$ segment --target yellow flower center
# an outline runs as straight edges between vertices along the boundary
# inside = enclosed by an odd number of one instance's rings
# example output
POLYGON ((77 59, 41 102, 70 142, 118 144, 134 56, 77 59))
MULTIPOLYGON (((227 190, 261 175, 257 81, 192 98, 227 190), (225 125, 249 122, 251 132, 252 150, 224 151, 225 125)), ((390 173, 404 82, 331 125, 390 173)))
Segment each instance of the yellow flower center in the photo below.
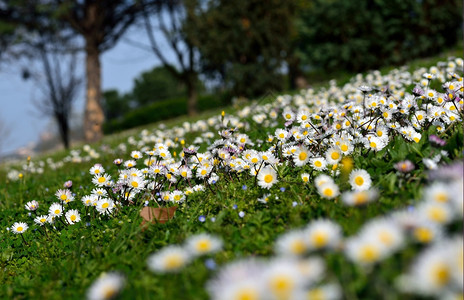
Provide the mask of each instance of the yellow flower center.
POLYGON ((340 154, 337 152, 332 152, 331 157, 333 160, 338 160, 340 158, 340 154))
POLYGON ((137 181, 132 181, 131 183, 132 187, 137 188, 139 185, 137 181))
POLYGON ((181 197, 180 195, 175 195, 174 198, 175 201, 180 201, 181 197))
POLYGON ((307 154, 306 153, 302 151, 303 152, 300 152, 299 156, 299 160, 303 161, 304 160, 307 158, 307 154))
POLYGON ((441 222, 445 221, 446 216, 444 211, 442 209, 438 208, 432 208, 429 212, 428 214, 431 219, 433 220, 441 223, 441 222))
POLYGON ((77 218, 76 215, 71 215, 70 219, 72 219, 70 220, 74 222, 76 219, 77 218))
POLYGON ((46 219, 45 218, 41 218, 40 221, 41 223, 45 223, 46 221, 46 219))
POLYGON ((322 166, 322 162, 318 160, 314 162, 314 165, 319 168, 320 167, 322 166))
POLYGON ((348 150, 348 146, 346 144, 342 144, 341 147, 340 147, 343 152, 346 152, 348 150))
POLYGON ((386 245, 391 245, 393 242, 393 238, 391 234, 387 232, 384 231, 379 234, 379 238, 381 242, 382 242, 386 245))
POLYGON ((448 200, 448 195, 446 193, 440 192, 442 193, 437 193, 435 196, 436 201, 441 202, 447 202, 448 200))
POLYGON ((183 259, 181 255, 177 254, 172 254, 166 258, 165 265, 167 269, 175 269, 180 267, 181 266, 182 266, 184 260, 183 259))
POLYGON ((233 299, 242 300, 258 300, 259 298, 258 294, 255 290, 248 288, 244 288, 236 293, 236 297, 233 299))
POLYGON ((19 226, 18 228, 17 226, 17 231, 20 232, 23 230, 23 227, 19 226))
POLYGON ((429 243, 433 238, 433 234, 431 230, 427 228, 419 227, 414 230, 414 237, 420 242, 425 243, 429 243))
POLYGON ((360 176, 357 176, 354 181, 355 181, 355 184, 359 186, 360 186, 364 183, 364 179, 360 176))
POLYGON ((184 171, 181 173, 182 177, 187 177, 187 173, 188 172, 184 171))
POLYGON ((313 244, 318 248, 320 248, 326 245, 327 243, 328 238, 326 233, 322 232, 318 232, 314 234, 312 238, 313 244))
POLYGON ((307 118, 306 114, 305 116, 304 114, 301 118, 302 120, 306 120, 307 118))
POLYGON ((333 190, 330 188, 326 188, 325 190, 324 188, 323 195, 324 195, 328 197, 332 197, 333 195, 333 190))
POLYGON ((60 197, 60 199, 64 201, 65 200, 67 199, 67 196, 64 194, 63 193, 60 197))
POLYGON ((61 210, 57 209, 53 212, 57 215, 61 212, 59 211, 61 210))
POLYGON ((293 287, 293 282, 291 282, 291 279, 284 275, 279 275, 271 279, 271 289, 277 294, 281 295, 284 293, 288 293, 293 287))
POLYGON ((360 258, 361 260, 365 262, 371 262, 375 261, 378 257, 379 254, 378 249, 371 245, 366 245, 361 249, 360 258))
POLYGON ((269 174, 264 176, 264 181, 267 183, 271 183, 273 179, 273 176, 269 174))
POLYGON ((298 254, 302 254, 306 249, 306 247, 303 241, 301 240, 295 240, 291 245, 291 249, 293 253, 298 254))
POLYGON ((98 180, 99 183, 104 183, 105 181, 105 177, 100 177, 98 180))
POLYGON ((354 195, 354 202, 356 205, 360 205, 366 203, 368 199, 367 193, 363 192, 359 192, 354 195))
POLYGON ((196 246, 197 250, 200 252, 205 252, 211 249, 211 241, 205 239, 200 241, 199 241, 196 246))
POLYGON ((102 204, 102 208, 106 209, 107 208, 109 207, 109 203, 106 202, 102 204))
POLYGON ((286 117, 285 115, 286 119, 290 119, 291 117, 291 115, 290 114, 286 114, 286 117))
POLYGON ((258 159, 257 158, 253 158, 251 161, 253 162, 251 163, 257 163, 258 161, 258 159))
POLYGON ((449 270, 447 266, 443 264, 441 264, 437 266, 432 271, 434 276, 433 276, 436 282, 439 286, 443 286, 447 284, 449 282, 451 275, 449 270))

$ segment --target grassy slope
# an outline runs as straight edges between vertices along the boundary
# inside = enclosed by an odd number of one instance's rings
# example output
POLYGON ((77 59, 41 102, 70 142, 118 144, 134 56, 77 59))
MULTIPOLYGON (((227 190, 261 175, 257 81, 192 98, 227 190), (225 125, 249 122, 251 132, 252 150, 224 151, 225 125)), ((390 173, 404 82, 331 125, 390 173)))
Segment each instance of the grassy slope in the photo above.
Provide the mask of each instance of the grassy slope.
MULTIPOLYGON (((253 201, 263 194, 262 189, 253 188, 253 181, 245 176, 230 182, 214 193, 195 195, 176 214, 176 218, 169 223, 152 226, 142 233, 139 226, 138 207, 124 207, 124 213, 113 219, 93 220, 90 226, 81 222, 47 239, 31 228, 24 236, 30 244, 26 248, 18 236, 14 236, 4 229, 16 221, 27 220, 32 223, 22 208, 25 202, 34 199, 43 204, 42 210, 55 200, 54 193, 67 180, 73 180, 73 189, 78 199, 89 193, 92 186, 88 169, 96 162, 101 163, 112 174, 116 174, 116 168, 112 164, 113 159, 121 155, 117 153, 104 155, 101 159, 76 165, 72 164, 55 171, 46 170, 44 174, 27 176, 21 181, 7 183, 0 188, 0 266, 3 271, 0 275, 0 298, 33 299, 81 299, 87 288, 100 273, 111 270, 121 270, 127 277, 129 283, 123 293, 123 298, 132 299, 202 299, 207 297, 203 287, 206 279, 211 277, 211 271, 207 269, 201 259, 197 260, 178 275, 154 275, 146 269, 146 259, 149 254, 166 245, 182 243, 190 234, 204 231, 217 234, 225 239, 225 250, 214 256, 219 265, 235 258, 252 255, 268 255, 272 253, 273 242, 279 234, 289 229, 304 226, 309 220, 321 217, 328 217, 337 221, 342 227, 345 235, 354 234, 366 219, 386 213, 393 207, 403 207, 416 201, 420 196, 425 176, 420 168, 414 172, 414 180, 401 183, 408 187, 400 191, 396 188, 400 179, 393 175, 391 164, 392 158, 382 153, 370 153, 366 160, 360 155, 355 160, 356 167, 368 169, 383 192, 378 202, 363 209, 347 208, 335 202, 323 200, 314 196, 314 190, 304 188, 298 184, 298 173, 288 167, 281 170, 288 180, 280 183, 271 191, 280 198, 267 205, 253 201), (197 220, 200 214, 208 217, 204 224, 197 220), (244 210, 247 214, 242 220, 236 212, 244 210), (293 207, 293 200, 303 204, 293 207), (215 223, 208 219, 212 216, 216 217, 215 223), (241 189, 244 184, 248 185, 248 190, 241 189), (284 187, 286 191, 279 191, 279 187, 284 187), (239 208, 233 209, 235 203, 239 208)), ((394 276, 416 252, 415 245, 383 263, 383 269, 374 279, 351 264, 341 254, 323 254, 330 267, 329 278, 339 277, 348 299, 363 299, 389 295, 394 276), (375 284, 377 289, 369 289, 375 284)), ((104 142, 112 147, 125 140, 130 135, 137 132, 141 128, 105 138, 104 142)), ((192 120, 185 116, 165 123, 169 126, 192 120)), ((421 155, 412 151, 406 156, 413 161, 419 161, 421 155)), ((65 156, 67 152, 60 152, 52 155, 56 161, 65 156)), ((202 114, 199 118, 217 115, 219 111, 202 114)), ((247 132, 253 139, 260 135, 259 131, 247 132)), ((0 182, 6 182, 3 171, 0 175, 0 182)), ((428 61, 418 63, 425 66, 430 65, 428 61)), ((151 129, 158 125, 154 124, 145 128, 151 129)), ((347 190, 346 182, 342 189, 347 190)))

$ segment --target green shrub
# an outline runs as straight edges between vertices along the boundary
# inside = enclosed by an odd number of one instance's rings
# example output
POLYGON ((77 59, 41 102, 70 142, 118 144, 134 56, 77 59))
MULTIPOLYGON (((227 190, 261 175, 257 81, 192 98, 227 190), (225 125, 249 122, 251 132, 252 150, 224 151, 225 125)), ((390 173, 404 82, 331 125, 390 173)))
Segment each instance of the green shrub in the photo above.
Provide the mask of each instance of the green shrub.
POLYGON ((462 26, 462 1, 454 0, 377 0, 373 1, 359 0, 314 0, 308 4, 301 14, 298 29, 299 33, 298 44, 299 55, 306 66, 327 71, 339 70, 360 71, 374 69, 387 65, 398 65, 415 58, 433 55, 451 47, 457 43, 462 26))
MULTIPOLYGON (((104 130, 106 134, 115 132, 155 122, 169 119, 187 114, 187 98, 175 98, 156 102, 139 108, 134 109, 125 114, 122 118, 105 121, 104 130)), ((197 106, 199 111, 205 111, 209 109, 220 107, 226 104, 225 97, 213 95, 203 95, 198 97, 198 104, 197 106)))

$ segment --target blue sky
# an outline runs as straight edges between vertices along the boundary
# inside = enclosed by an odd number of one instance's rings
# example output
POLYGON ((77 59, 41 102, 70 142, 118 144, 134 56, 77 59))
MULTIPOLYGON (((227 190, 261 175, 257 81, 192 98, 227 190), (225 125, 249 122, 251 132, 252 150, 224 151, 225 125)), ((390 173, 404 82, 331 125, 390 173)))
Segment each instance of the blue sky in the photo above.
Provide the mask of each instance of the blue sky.
MULTIPOLYGON (((20 70, 8 66, 0 69, 0 119, 6 124, 9 131, 6 140, 2 137, 0 154, 4 154, 13 152, 20 147, 24 146, 39 139, 41 133, 45 131, 50 120, 36 111, 33 101, 40 97, 40 92, 32 82, 22 80, 20 74, 20 70)), ((159 63, 153 54, 129 45, 121 40, 114 48, 104 53, 101 58, 102 64, 102 82, 103 90, 112 88, 117 89, 123 92, 129 91, 133 85, 133 79, 142 72, 150 69, 159 63)), ((148 44, 145 33, 133 29, 128 32, 131 39, 148 44)), ((76 103, 75 108, 75 112, 82 112, 84 107, 84 93, 82 93, 76 103)))

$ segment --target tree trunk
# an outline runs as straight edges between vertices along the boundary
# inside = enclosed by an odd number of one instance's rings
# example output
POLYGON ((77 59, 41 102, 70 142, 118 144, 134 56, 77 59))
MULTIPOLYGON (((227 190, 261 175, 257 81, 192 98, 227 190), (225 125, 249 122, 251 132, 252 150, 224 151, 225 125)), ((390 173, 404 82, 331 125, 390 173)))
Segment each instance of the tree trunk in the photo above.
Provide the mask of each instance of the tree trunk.
POLYGON ((101 103, 101 76, 100 53, 99 49, 91 39, 86 39, 86 78, 87 82, 86 87, 86 100, 84 120, 84 130, 85 140, 88 142, 96 142, 102 139, 103 135, 102 127, 104 120, 104 115, 101 103))
POLYGON ((186 83, 188 95, 187 105, 188 113, 189 116, 193 116, 197 115, 197 95, 196 76, 189 76, 187 80, 188 82, 186 83))
POLYGON ((55 115, 55 118, 58 124, 59 132, 61 140, 62 141, 65 148, 65 149, 69 149, 69 143, 70 145, 69 136, 69 128, 68 119, 66 116, 57 114, 59 115, 55 115))

